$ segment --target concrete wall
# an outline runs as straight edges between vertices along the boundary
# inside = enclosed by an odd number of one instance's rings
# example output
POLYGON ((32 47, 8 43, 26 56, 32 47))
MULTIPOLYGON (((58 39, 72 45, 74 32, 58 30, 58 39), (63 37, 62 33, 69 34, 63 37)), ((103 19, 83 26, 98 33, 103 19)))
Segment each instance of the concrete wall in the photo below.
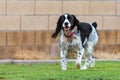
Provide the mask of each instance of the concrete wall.
POLYGON ((0 58, 4 58, 23 59, 45 59, 49 56, 51 57, 58 56, 58 51, 60 50, 54 51, 58 45, 57 44, 58 39, 54 40, 50 37, 54 30, 56 26, 56 23, 60 15, 64 13, 70 13, 76 15, 76 16, 81 22, 83 21, 91 23, 95 20, 98 24, 98 28, 100 39, 99 38, 99 43, 96 49, 95 54, 98 59, 100 55, 103 59, 106 53, 106 56, 110 54, 111 56, 110 58, 120 58, 120 57, 118 57, 118 54, 120 54, 120 1, 118 0, 0 0, 0 58), (111 54, 117 54, 115 57, 111 54), (28 55, 32 55, 31 57, 28 55))

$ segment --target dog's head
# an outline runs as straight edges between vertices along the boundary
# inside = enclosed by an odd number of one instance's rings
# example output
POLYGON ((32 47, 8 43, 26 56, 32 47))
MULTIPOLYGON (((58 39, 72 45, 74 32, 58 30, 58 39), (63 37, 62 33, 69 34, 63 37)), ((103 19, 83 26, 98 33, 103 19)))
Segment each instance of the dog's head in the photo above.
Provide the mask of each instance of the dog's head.
POLYGON ((62 27, 64 31, 68 31, 69 30, 74 26, 74 16, 69 14, 64 14, 66 15, 61 16, 62 27))
POLYGON ((61 30, 62 29, 64 30, 62 31, 67 31, 71 30, 76 26, 80 23, 79 22, 74 15, 69 14, 65 14, 61 16, 60 16, 58 20, 56 30, 54 34, 51 36, 54 38, 56 38, 58 34, 61 30))

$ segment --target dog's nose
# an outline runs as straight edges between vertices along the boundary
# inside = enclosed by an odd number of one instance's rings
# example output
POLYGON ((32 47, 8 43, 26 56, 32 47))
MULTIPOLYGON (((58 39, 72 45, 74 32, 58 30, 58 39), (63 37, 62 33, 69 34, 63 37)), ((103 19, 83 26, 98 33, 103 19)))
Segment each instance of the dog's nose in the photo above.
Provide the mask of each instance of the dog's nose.
POLYGON ((68 22, 65 22, 65 26, 68 26, 68 22))

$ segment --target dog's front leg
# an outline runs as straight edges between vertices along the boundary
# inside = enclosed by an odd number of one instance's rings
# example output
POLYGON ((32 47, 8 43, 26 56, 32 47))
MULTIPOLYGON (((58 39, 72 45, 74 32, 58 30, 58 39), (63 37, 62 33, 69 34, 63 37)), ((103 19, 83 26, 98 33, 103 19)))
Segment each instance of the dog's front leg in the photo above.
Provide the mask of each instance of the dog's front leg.
POLYGON ((67 54, 66 56, 67 51, 62 48, 61 49, 60 53, 61 59, 61 69, 63 70, 67 70, 67 54))
POLYGON ((84 53, 84 48, 83 48, 77 51, 77 59, 76 64, 78 68, 82 67, 81 60, 82 62, 82 57, 84 53))

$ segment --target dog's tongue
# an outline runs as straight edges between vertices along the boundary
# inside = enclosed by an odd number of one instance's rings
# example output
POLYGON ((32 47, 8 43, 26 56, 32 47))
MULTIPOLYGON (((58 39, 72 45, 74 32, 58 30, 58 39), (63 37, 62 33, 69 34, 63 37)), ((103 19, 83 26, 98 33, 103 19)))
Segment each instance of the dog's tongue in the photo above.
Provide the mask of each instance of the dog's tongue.
POLYGON ((64 28, 68 29, 70 27, 67 26, 64 28))
POLYGON ((64 29, 67 31, 69 27, 67 25, 64 29))

